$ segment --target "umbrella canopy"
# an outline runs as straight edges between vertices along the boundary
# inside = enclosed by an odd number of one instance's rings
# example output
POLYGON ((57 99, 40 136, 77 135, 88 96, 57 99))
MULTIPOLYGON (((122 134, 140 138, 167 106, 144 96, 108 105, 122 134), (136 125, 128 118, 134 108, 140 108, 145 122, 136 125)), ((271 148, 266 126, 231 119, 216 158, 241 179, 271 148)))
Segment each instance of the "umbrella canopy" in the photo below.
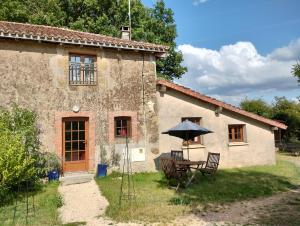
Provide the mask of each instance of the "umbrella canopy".
POLYGON ((171 136, 173 136, 181 138, 186 141, 190 140, 200 135, 203 135, 208 133, 212 133, 213 132, 196 124, 188 120, 185 120, 176 126, 166 131, 161 134, 168 134, 171 136))

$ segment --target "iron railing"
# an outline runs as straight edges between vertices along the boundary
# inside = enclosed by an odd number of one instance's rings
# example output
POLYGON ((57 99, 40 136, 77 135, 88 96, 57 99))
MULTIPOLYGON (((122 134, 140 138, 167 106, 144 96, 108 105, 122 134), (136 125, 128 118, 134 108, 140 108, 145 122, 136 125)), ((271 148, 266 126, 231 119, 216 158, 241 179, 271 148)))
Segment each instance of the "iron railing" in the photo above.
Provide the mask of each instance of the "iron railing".
POLYGON ((96 85, 97 69, 96 65, 92 64, 71 63, 70 63, 69 68, 69 84, 72 85, 96 85))

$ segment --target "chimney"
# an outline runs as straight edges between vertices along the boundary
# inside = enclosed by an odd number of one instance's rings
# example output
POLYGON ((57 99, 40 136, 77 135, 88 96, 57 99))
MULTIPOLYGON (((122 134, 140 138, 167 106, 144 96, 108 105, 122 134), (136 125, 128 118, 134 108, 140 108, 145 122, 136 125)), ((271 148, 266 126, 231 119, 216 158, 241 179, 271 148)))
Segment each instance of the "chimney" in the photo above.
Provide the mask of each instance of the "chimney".
POLYGON ((131 40, 130 34, 131 36, 130 27, 126 26, 122 26, 121 29, 121 39, 127 40, 131 40))

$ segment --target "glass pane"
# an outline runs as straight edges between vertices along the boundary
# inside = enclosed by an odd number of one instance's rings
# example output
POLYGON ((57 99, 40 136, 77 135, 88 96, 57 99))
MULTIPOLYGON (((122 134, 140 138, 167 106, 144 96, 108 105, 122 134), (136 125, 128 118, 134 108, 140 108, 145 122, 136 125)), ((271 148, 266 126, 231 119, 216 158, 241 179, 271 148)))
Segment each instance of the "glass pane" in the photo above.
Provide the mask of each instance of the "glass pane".
POLYGON ((72 142, 72 149, 73 151, 78 150, 78 142, 76 141, 74 142, 72 142))
POLYGON ((71 161, 71 152, 65 152, 65 161, 71 161))
POLYGON ((67 122, 69 121, 65 122, 65 130, 71 130, 71 122, 67 122))
POLYGON ((84 58, 84 64, 93 64, 95 62, 95 58, 94 57, 90 57, 86 56, 84 58))
POLYGON ((79 160, 85 160, 85 152, 80 151, 79 154, 79 160))
POLYGON ((78 140, 78 132, 76 131, 75 133, 73 130, 72 135, 72 139, 73 141, 78 140))
POLYGON ((71 149, 71 142, 65 142, 65 149, 66 151, 70 151, 71 149))
POLYGON ((70 58, 70 62, 75 63, 80 63, 80 56, 71 56, 70 58))
POLYGON ((77 150, 76 152, 72 152, 72 161, 77 161, 78 159, 78 153, 79 153, 77 150))
POLYGON ((116 135, 119 136, 121 135, 121 128, 117 128, 116 131, 116 135))
POLYGON ((80 65, 76 65, 75 69, 74 67, 73 80, 76 81, 80 81, 80 76, 81 72, 80 69, 80 65))
POLYGON ((85 128, 85 122, 83 121, 79 121, 79 130, 84 130, 85 128))
POLYGON ((78 130, 78 121, 73 121, 72 124, 72 130, 78 130))
POLYGON ((85 142, 84 141, 80 141, 79 144, 79 150, 85 150, 85 142))
POLYGON ((79 140, 85 140, 85 131, 80 131, 79 134, 79 140))
POLYGON ((66 132, 65 135, 65 140, 67 141, 71 140, 71 132, 66 132))
POLYGON ((122 124, 121 120, 117 119, 116 122, 116 127, 121 127, 122 125, 122 124))

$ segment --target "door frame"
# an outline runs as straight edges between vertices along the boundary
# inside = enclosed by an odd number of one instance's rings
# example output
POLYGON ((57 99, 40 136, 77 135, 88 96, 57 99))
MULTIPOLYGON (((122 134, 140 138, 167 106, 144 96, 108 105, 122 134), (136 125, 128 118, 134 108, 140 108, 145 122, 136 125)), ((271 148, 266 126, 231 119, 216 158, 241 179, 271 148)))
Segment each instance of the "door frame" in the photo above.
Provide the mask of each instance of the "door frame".
MULTIPOLYGON (((62 123, 62 149, 62 157, 61 155, 62 161, 62 167, 64 172, 69 172, 84 171, 88 171, 89 153, 89 134, 88 136, 89 130, 89 118, 85 117, 66 117, 68 118, 63 118, 62 123), (85 131, 84 129, 85 135, 85 158, 84 160, 70 161, 65 161, 65 123, 69 121, 84 121, 85 125, 85 131)), ((72 132, 71 135, 72 137, 72 132)))
MULTIPOLYGON (((96 146, 95 133, 96 124, 95 117, 95 113, 90 111, 81 111, 77 113, 69 111, 55 111, 55 126, 55 134, 53 142, 54 143, 56 155, 63 161, 63 159, 61 159, 63 152, 63 123, 62 123, 65 118, 88 118, 89 123, 88 134, 88 144, 89 152, 87 157, 88 163, 87 167, 87 171, 91 172, 95 172, 95 144, 96 146)), ((62 165, 63 167, 63 163, 62 161, 62 165)))

